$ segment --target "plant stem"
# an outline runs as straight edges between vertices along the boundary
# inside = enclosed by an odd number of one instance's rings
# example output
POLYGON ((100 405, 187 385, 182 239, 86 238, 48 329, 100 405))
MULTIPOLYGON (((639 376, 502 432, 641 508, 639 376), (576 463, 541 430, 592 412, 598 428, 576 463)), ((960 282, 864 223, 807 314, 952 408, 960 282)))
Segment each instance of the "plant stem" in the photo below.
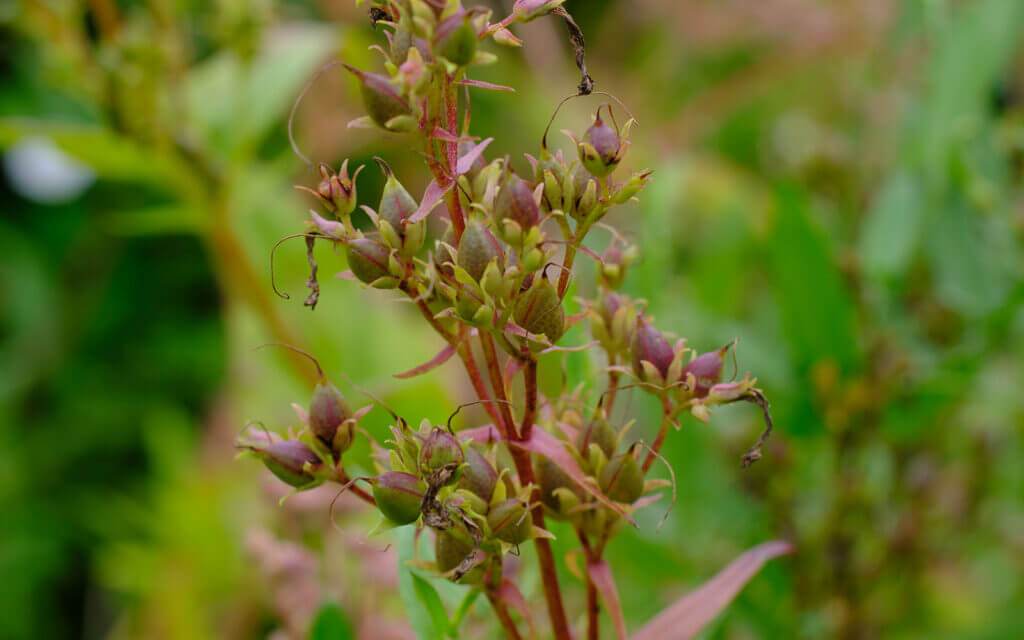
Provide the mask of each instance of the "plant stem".
POLYGON ((522 640, 522 637, 518 631, 514 622, 511 617, 505 604, 495 592, 487 590, 487 597, 508 637, 513 640, 522 640))
MULTIPOLYGON (((371 495, 353 483, 349 489, 353 493, 368 504, 375 507, 376 506, 376 502, 372 495, 371 495)), ((337 482, 343 486, 348 484, 351 480, 346 471, 339 465, 336 470, 337 482)))
MULTIPOLYGON (((613 409, 616 397, 620 375, 618 371, 612 370, 608 372, 609 379, 608 388, 606 394, 606 401, 604 405, 605 409, 605 415, 610 416, 613 409)), ((617 357, 613 355, 609 355, 609 365, 614 367, 617 363, 617 357)))
MULTIPOLYGON (((599 640, 600 631, 599 626, 599 616, 600 608, 596 586, 590 578, 590 573, 588 568, 586 583, 587 617, 587 640, 599 640)), ((577 535, 581 543, 588 565, 594 558, 595 552, 590 545, 585 533, 581 529, 577 529, 577 535)), ((595 559, 600 559, 599 556, 595 559)))
POLYGON ((529 440, 531 436, 536 414, 538 392, 537 391, 537 360, 531 353, 524 369, 524 378, 526 401, 524 414, 520 428, 519 433, 521 440, 529 440))
POLYGON ((483 350, 492 388, 499 403, 499 407, 505 426, 504 433, 511 439, 516 438, 515 423, 508 401, 503 373, 498 362, 494 342, 492 336, 485 332, 480 332, 480 339, 483 350))
MULTIPOLYGON (((457 98, 451 76, 446 75, 444 81, 444 103, 446 119, 446 131, 454 136, 458 136, 458 109, 457 98)), ((460 239, 465 227, 465 219, 462 211, 457 184, 446 195, 450 217, 452 222, 456 240, 460 239)), ((457 181, 458 142, 445 142, 449 180, 457 181)))
POLYGON ((645 474, 653 464, 662 445, 663 445, 671 420, 672 406, 668 399, 664 397, 662 399, 662 419, 658 434, 642 466, 642 470, 645 474))

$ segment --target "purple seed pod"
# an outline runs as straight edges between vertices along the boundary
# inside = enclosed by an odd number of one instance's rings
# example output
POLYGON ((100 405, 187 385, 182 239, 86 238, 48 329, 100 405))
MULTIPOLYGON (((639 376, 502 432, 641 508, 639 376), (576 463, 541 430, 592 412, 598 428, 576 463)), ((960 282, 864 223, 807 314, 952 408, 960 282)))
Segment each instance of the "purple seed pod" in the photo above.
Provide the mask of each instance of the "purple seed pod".
POLYGON ((408 473, 390 471, 382 474, 374 479, 372 492, 378 508, 384 516, 396 524, 403 525, 414 522, 420 515, 421 504, 426 488, 426 484, 416 476, 408 473))
POLYGON ((646 380, 646 376, 641 361, 649 362, 660 372, 663 377, 667 377, 670 365, 675 355, 671 346, 658 329, 644 320, 640 319, 634 335, 631 347, 633 372, 642 380, 646 380))
POLYGON ((339 456, 351 446, 354 433, 353 425, 342 428, 343 423, 351 418, 352 412, 343 395, 338 388, 325 380, 321 380, 315 387, 311 400, 309 410, 309 423, 311 431, 330 448, 335 455, 339 456))
POLYGON ((555 8, 564 3, 566 0, 516 0, 513 6, 513 13, 520 22, 528 22, 547 14, 555 8))
POLYGON ((502 245, 482 223, 476 220, 471 220, 467 225, 461 237, 458 247, 457 264, 472 276, 475 280, 479 281, 491 260, 497 258, 500 268, 503 257, 502 245))
POLYGON ((387 164, 383 160, 376 158, 386 179, 377 213, 380 219, 387 221, 399 234, 403 232, 407 219, 416 212, 418 205, 415 200, 397 179, 387 164))
POLYGON ((711 388, 720 381, 724 362, 724 357, 731 345, 727 345, 718 350, 701 354, 689 362, 683 369, 683 379, 687 379, 687 374, 694 374, 695 384, 692 394, 699 399, 707 396, 711 388))
POLYGON ((508 499, 496 505, 490 509, 487 520, 493 534, 497 539, 511 544, 520 544, 528 540, 532 530, 532 520, 527 511, 527 505, 523 501, 515 499, 508 499))
POLYGON ((603 492, 611 499, 617 502, 631 504, 641 497, 644 483, 643 472, 630 451, 610 460, 602 469, 598 479, 599 484, 603 492))
POLYGON ((498 195, 494 207, 495 218, 499 221, 510 220, 518 224, 521 230, 525 232, 538 224, 541 216, 540 209, 533 196, 533 187, 527 182, 514 173, 510 173, 498 195))
POLYGON ((465 447, 465 459, 466 463, 461 472, 457 487, 468 491, 482 499, 484 503, 489 503, 494 491, 498 476, 497 472, 481 453, 475 447, 465 447))
POLYGON ((367 284, 373 283, 379 279, 389 275, 388 267, 390 254, 390 249, 375 239, 368 237, 352 239, 346 246, 346 254, 351 271, 361 281, 367 284))
POLYGON ((282 481, 294 487, 303 487, 317 481, 313 475, 305 470, 306 464, 310 465, 313 472, 323 464, 314 451, 306 444, 297 440, 286 440, 251 447, 251 450, 261 458, 268 469, 282 481))
POLYGON ((442 428, 435 427, 425 441, 420 452, 420 465, 426 472, 431 472, 452 464, 456 466, 460 465, 465 461, 465 457, 462 446, 455 436, 442 428))
POLYGON ((598 312, 601 318, 609 329, 612 327, 614 317, 616 312, 621 308, 625 301, 623 296, 613 291, 608 291, 603 294, 598 302, 598 312))
POLYGON ((355 75, 360 81, 362 98, 368 114, 375 123, 383 128, 387 128, 388 121, 398 116, 411 114, 411 110, 408 104, 395 89, 387 76, 380 74, 363 72, 346 64, 344 67, 355 75))
POLYGON ((615 454, 618 438, 617 434, 606 418, 600 416, 589 422, 579 431, 576 441, 576 449, 585 457, 591 443, 596 444, 604 453, 606 457, 610 458, 615 454))
POLYGON ((581 162, 590 173, 597 177, 602 178, 610 174, 618 165, 622 157, 622 141, 617 132, 600 118, 600 109, 599 107, 595 121, 587 130, 578 146, 579 155, 581 162))

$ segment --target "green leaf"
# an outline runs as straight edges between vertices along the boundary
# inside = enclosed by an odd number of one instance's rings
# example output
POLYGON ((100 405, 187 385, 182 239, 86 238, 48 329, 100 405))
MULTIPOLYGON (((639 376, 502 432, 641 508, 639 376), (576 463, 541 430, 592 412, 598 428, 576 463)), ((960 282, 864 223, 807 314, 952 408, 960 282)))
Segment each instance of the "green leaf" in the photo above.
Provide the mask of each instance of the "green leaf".
POLYGON ((925 210, 924 195, 919 180, 905 172, 898 172, 890 176, 878 194, 867 216, 859 241, 860 263, 868 274, 879 279, 886 279, 898 276, 906 269, 918 244, 921 226, 925 210))
POLYGON ((447 616, 445 615, 445 629, 439 630, 435 623, 438 613, 430 609, 441 601, 432 586, 424 579, 414 574, 406 563, 415 559, 415 530, 411 527, 403 527, 393 530, 397 541, 399 569, 399 593, 410 625, 420 640, 443 640, 447 626, 447 616), (438 598, 435 604, 431 604, 430 590, 433 590, 433 597, 438 598), (429 590, 425 590, 422 583, 426 583, 429 590))
POLYGON ((412 573, 413 584, 417 598, 426 609, 430 617, 436 636, 448 635, 449 623, 447 612, 436 589, 429 581, 418 575, 412 573))
POLYGON ((832 360, 846 373, 858 368, 860 355, 855 331, 854 307, 832 257, 832 249, 828 236, 809 219, 806 196, 797 186, 778 188, 778 215, 772 240, 771 253, 782 323, 794 362, 803 373, 818 361, 832 360))
POLYGON ((308 640, 354 640, 355 636, 351 626, 341 609, 335 603, 326 603, 321 606, 311 627, 308 640))

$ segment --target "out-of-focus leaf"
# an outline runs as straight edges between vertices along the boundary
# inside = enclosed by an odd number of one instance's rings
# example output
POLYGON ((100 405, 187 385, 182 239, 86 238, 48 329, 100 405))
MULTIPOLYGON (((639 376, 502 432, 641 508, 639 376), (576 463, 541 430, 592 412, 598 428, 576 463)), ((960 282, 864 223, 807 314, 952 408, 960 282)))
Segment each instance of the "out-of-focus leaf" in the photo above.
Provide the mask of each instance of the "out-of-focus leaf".
POLYGON ((619 640, 626 640, 626 627, 615 581, 608 563, 603 560, 587 563, 587 570, 589 578, 594 584, 604 603, 605 608, 611 618, 619 640))
POLYGON ((441 637, 446 636, 449 628, 449 620, 446 610, 436 589, 429 581, 413 572, 412 577, 413 584, 417 598, 427 611, 430 617, 435 635, 441 637))
POLYGON ((915 177, 905 172, 899 172, 890 176, 877 195, 864 224, 859 241, 860 262, 866 273, 877 278, 891 278, 899 275, 904 271, 912 257, 918 243, 925 207, 921 185, 915 177))
MULTIPOLYGON (((397 542, 399 569, 399 593, 410 625, 420 640, 441 640, 444 636, 444 631, 439 631, 435 623, 436 612, 430 610, 432 605, 427 602, 430 598, 430 594, 424 595, 424 588, 421 583, 426 582, 423 578, 414 574, 406 564, 415 558, 415 531, 410 527, 400 527, 392 530, 397 542)), ((436 592, 427 582, 427 586, 432 590, 436 605, 442 606, 436 592)))
POLYGON ((778 218, 772 240, 771 252, 776 281, 777 295, 784 329, 794 361, 801 370, 806 371, 817 361, 832 360, 848 373, 858 366, 859 354, 855 332, 854 309, 833 259, 829 238, 809 220, 805 194, 796 187, 781 187, 778 193, 778 218))
POLYGON ((740 556, 711 579, 664 610, 632 636, 630 640, 687 640, 694 637, 728 605, 745 585, 763 566, 768 560, 792 552, 793 546, 784 541, 772 541, 754 547, 740 556))
POLYGON ((354 640, 355 636, 351 626, 341 609, 336 604, 328 603, 322 605, 315 618, 309 633, 309 640, 354 640))
POLYGON ((100 217, 99 226, 109 233, 122 236, 156 235, 172 233, 196 233, 202 231, 206 221, 196 209, 178 205, 166 205, 114 212, 100 217))

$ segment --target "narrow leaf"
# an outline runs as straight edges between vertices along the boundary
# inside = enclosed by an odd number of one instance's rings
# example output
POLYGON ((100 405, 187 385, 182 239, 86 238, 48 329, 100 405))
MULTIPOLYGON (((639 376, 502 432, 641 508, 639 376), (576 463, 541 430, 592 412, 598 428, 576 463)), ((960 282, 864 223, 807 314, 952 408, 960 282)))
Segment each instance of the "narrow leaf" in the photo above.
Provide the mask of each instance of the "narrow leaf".
POLYGON ((590 581, 594 584, 614 625, 619 640, 626 640, 626 627, 616 585, 607 561, 602 560, 587 562, 587 568, 590 581))
POLYGON ((511 92, 515 92, 515 88, 466 78, 456 83, 458 84, 465 85, 484 89, 511 92))
POLYGON ((448 186, 443 188, 438 185, 435 180, 431 180, 425 191, 419 207, 415 213, 408 220, 414 223, 423 219, 429 215, 441 200, 454 183, 450 183, 448 186))
POLYGON ((354 640, 355 635, 350 624, 342 611, 335 603, 325 603, 319 610, 309 632, 309 640, 354 640))
POLYGON ((477 144, 465 154, 457 160, 457 174, 462 175, 468 172, 474 163, 493 140, 493 138, 487 138, 477 144))
POLYGON ((754 547, 740 556, 711 579, 664 610, 633 635, 630 640, 688 640, 693 638, 731 602, 743 587, 763 566, 769 560, 793 551, 792 545, 785 541, 771 541, 754 547))
POLYGON ((503 578, 498 589, 498 597, 524 618, 531 631, 531 637, 536 637, 537 634, 533 619, 527 602, 516 583, 507 578, 503 578))
POLYGON ((446 345, 440 352, 427 362, 402 373, 394 374, 393 377, 405 379, 415 377, 426 373, 440 366, 446 362, 456 353, 456 349, 450 345, 446 345))
POLYGON ((446 610, 436 589, 429 581, 412 572, 412 580, 416 595, 427 611, 437 637, 442 637, 447 635, 449 627, 449 621, 446 610))

